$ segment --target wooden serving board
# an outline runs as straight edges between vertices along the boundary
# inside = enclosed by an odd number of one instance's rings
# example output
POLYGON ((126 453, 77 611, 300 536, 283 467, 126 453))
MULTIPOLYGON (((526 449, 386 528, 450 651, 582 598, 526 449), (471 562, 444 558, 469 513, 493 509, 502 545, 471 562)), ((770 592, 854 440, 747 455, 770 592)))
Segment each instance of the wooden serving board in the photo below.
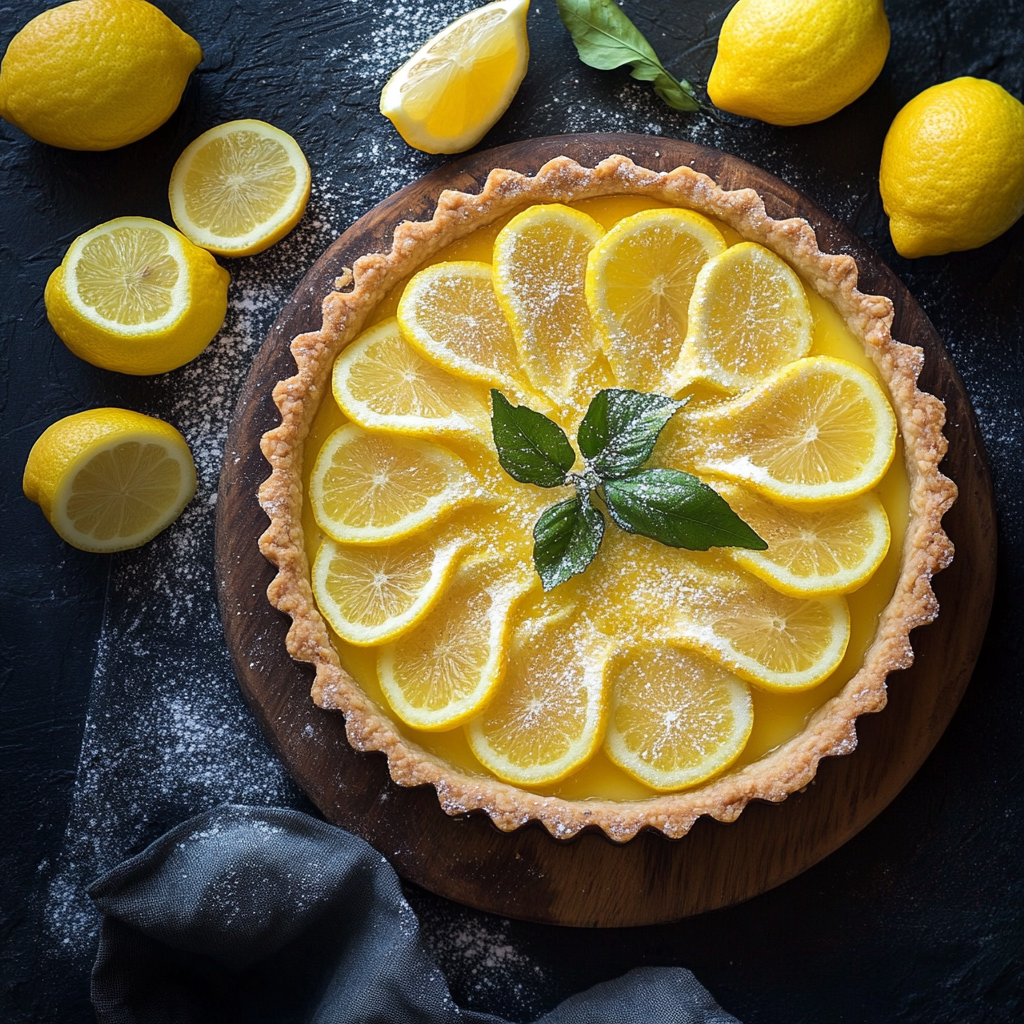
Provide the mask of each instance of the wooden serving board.
POLYGON ((386 856, 402 876, 448 898, 494 913, 544 923, 578 926, 631 926, 669 921, 741 901, 772 888, 815 864, 853 836, 885 808, 918 769, 948 724, 968 683, 985 632, 994 591, 996 542, 993 497, 981 439, 964 387, 932 325, 906 289, 861 239, 787 184, 732 156, 675 139, 621 134, 589 134, 529 140, 466 157, 433 172, 382 202, 348 229, 312 267, 271 330, 250 371, 231 424, 220 483, 216 542, 217 574, 224 627, 241 687, 268 738, 296 780, 328 820, 360 835, 386 856), (643 832, 625 845, 614 844, 598 832, 585 831, 569 841, 557 841, 535 822, 513 833, 500 833, 483 814, 448 817, 431 787, 401 788, 390 780, 383 754, 354 752, 346 741, 342 714, 322 711, 309 700, 312 670, 291 660, 284 649, 288 618, 271 607, 264 596, 275 570, 259 553, 256 540, 268 524, 255 496, 269 469, 258 448, 261 435, 279 421, 270 393, 275 382, 296 372, 288 347, 295 334, 320 328, 320 304, 336 277, 361 254, 389 249, 393 228, 402 220, 428 220, 442 189, 478 192, 490 168, 503 167, 533 174, 546 160, 563 153, 588 166, 616 152, 656 171, 689 164, 727 188, 754 187, 774 218, 802 216, 815 228, 821 250, 852 254, 860 264, 860 290, 887 295, 895 302, 894 337, 927 353, 921 386, 946 402, 950 448, 943 469, 960 486, 960 498, 943 522, 957 549, 955 562, 934 581, 942 612, 937 622, 913 634, 917 658, 913 668, 890 677, 888 708, 858 720, 859 747, 852 755, 823 760, 813 784, 777 806, 755 801, 731 825, 701 818, 686 837, 673 841, 656 832, 643 832))

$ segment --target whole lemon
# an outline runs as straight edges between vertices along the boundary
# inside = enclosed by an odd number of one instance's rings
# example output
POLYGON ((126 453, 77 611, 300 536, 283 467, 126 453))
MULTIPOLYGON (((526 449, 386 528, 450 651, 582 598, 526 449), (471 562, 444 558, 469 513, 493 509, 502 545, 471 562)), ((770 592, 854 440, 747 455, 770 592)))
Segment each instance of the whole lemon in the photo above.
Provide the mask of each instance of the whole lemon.
POLYGON ((963 77, 927 88, 899 111, 884 140, 880 171, 880 190, 894 245, 902 256, 913 258, 969 249, 984 245, 1006 231, 1024 212, 1024 105, 995 82, 963 77))
POLYGON ((146 0, 75 0, 34 17, 11 41, 0 67, 0 116, 41 142, 74 150, 106 150, 120 147, 146 136, 166 121, 177 107, 189 75, 204 56, 197 42, 146 0))
POLYGON ((183 365, 201 353, 218 332, 226 315, 229 275, 210 254, 164 223, 147 218, 122 217, 98 226, 76 238, 47 282, 44 297, 48 317, 57 334, 74 354, 102 368, 138 375, 162 373, 183 365))
POLYGON ((719 36, 718 51, 707 86, 710 100, 722 110, 780 125, 794 125, 814 122, 829 117, 864 93, 880 73, 889 49, 890 35, 883 0, 739 0, 725 19, 719 36))

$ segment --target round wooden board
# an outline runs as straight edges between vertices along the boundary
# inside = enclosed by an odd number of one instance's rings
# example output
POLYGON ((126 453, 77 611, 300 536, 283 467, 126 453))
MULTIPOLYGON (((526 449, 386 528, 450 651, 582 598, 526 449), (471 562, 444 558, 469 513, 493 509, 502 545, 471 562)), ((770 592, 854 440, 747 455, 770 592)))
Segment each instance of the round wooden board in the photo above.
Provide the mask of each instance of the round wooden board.
POLYGON ((350 227, 313 266, 276 321, 250 372, 231 423, 220 484, 216 541, 217 573, 224 626, 240 684, 264 731, 290 772, 327 819, 367 839, 402 876, 448 898, 491 912, 537 922, 577 926, 631 926, 664 922, 737 903, 778 885, 824 858, 872 820, 913 776, 945 729, 966 687, 985 634, 995 583, 996 532, 992 491, 978 428, 961 381, 929 320, 897 278, 857 236, 787 184, 730 155, 673 139, 620 134, 588 134, 534 139, 472 155, 438 169, 387 199, 350 227), (946 402, 950 448, 943 469, 960 486, 960 498, 943 522, 957 549, 955 561, 934 582, 942 611, 937 622, 912 636, 918 659, 912 669, 891 676, 887 710, 858 720, 859 747, 852 755, 824 760, 812 785, 779 805, 755 802, 731 825, 701 818, 686 837, 673 841, 646 831, 617 846, 599 833, 585 831, 570 841, 556 841, 536 822, 513 833, 500 833, 484 815, 447 816, 431 787, 401 788, 390 780, 383 754, 354 752, 346 741, 342 716, 316 708, 309 697, 312 670, 289 659, 284 647, 288 618, 271 607, 264 594, 275 573, 256 545, 268 522, 256 500, 257 487, 270 471, 258 448, 261 435, 280 420, 270 394, 275 382, 296 372, 288 347, 294 335, 320 327, 320 304, 336 277, 361 254, 389 249, 393 228, 402 220, 429 220, 439 193, 447 188, 477 193, 491 167, 505 167, 532 174, 547 160, 563 153, 588 166, 616 152, 656 171, 689 164, 727 188, 752 187, 762 196, 771 217, 803 216, 815 228, 822 251, 851 253, 859 262, 861 291, 888 295, 895 303, 894 337, 927 353, 920 386, 946 402))

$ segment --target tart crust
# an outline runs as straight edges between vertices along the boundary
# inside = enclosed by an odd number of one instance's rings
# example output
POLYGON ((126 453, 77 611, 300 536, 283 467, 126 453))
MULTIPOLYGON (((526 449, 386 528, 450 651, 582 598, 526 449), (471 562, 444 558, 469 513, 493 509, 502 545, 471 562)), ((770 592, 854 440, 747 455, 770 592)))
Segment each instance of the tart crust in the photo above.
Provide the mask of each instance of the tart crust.
POLYGON ((941 527, 941 518, 956 499, 956 485, 937 468, 947 449, 943 402, 917 388, 924 352, 892 339, 893 303, 886 297, 862 294, 857 288, 858 268, 852 256, 821 253, 811 226, 803 219, 772 220, 754 189, 724 191, 710 178, 685 165, 668 172, 653 172, 622 156, 612 156, 589 169, 564 156, 548 161, 533 177, 500 168, 491 171, 479 195, 443 191, 431 221, 401 223, 395 230, 391 250, 359 257, 324 300, 322 329, 296 337, 291 346, 298 372, 275 386, 273 396, 283 422, 263 436, 261 448, 273 469, 258 495, 271 524, 260 539, 260 550, 279 570, 267 591, 271 604, 292 618, 286 644, 290 656, 316 667, 312 696, 318 706, 344 712, 348 739, 357 750, 385 752, 393 781, 404 786, 433 785, 447 814, 484 811, 499 828, 508 832, 536 818, 556 837, 567 838, 587 826, 599 826, 612 840, 625 841, 647 826, 674 838, 683 836, 702 814, 724 822, 735 820, 751 799, 779 802, 811 782, 821 758, 851 753, 857 745, 856 717, 885 708, 887 674, 913 664, 910 630, 933 621, 939 611, 930 578, 950 563, 954 548, 941 527), (760 759, 689 790, 636 801, 574 801, 534 794, 494 779, 459 771, 402 736, 387 715, 343 668, 313 598, 301 522, 303 495, 301 476, 304 443, 339 351, 358 334, 383 295, 439 250, 499 217, 534 203, 566 202, 609 195, 643 195, 721 219, 746 239, 759 242, 782 256, 835 307, 871 357, 888 388, 903 439, 910 489, 910 517, 895 594, 882 613, 861 669, 812 716, 802 732, 760 759))

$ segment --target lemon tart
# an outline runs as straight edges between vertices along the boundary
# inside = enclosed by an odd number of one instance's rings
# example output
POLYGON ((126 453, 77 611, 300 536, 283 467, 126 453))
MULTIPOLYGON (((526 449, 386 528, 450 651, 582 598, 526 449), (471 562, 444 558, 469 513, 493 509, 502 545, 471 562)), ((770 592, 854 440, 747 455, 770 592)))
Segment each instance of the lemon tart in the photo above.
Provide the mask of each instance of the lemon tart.
POLYGON ((400 224, 389 252, 363 255, 323 301, 323 327, 291 344, 298 371, 273 390, 282 421, 261 443, 272 470, 259 495, 271 522, 259 546, 279 571, 268 592, 272 604, 292 617, 287 650, 315 667, 314 702, 343 712, 354 748, 383 751, 399 785, 432 784, 449 814, 483 811, 505 831, 536 818, 560 838, 593 824, 619 842, 648 826, 681 837, 701 814, 732 821, 752 799, 780 800, 809 783, 821 758, 853 751, 857 716, 883 708, 887 674, 912 663, 909 632, 938 614, 929 579, 953 557, 940 521, 957 491, 937 469, 946 449, 943 404, 917 388, 922 352, 891 339, 892 303, 858 291, 855 260, 822 252, 805 220, 772 220, 753 190, 726 191, 688 166, 660 174, 613 156, 590 169, 560 157, 530 176, 496 168, 478 195, 443 192, 430 222, 400 224), (643 472, 686 474, 719 495, 767 544, 693 551, 668 545, 635 527, 648 495, 635 479, 611 478, 602 487, 598 546, 586 568, 545 591, 531 548, 554 500, 573 501, 567 475, 541 487, 508 475, 495 448, 494 409, 528 407, 578 441, 566 449, 564 472, 582 476, 596 461, 582 456, 582 423, 596 395, 627 391, 675 402, 643 472))

